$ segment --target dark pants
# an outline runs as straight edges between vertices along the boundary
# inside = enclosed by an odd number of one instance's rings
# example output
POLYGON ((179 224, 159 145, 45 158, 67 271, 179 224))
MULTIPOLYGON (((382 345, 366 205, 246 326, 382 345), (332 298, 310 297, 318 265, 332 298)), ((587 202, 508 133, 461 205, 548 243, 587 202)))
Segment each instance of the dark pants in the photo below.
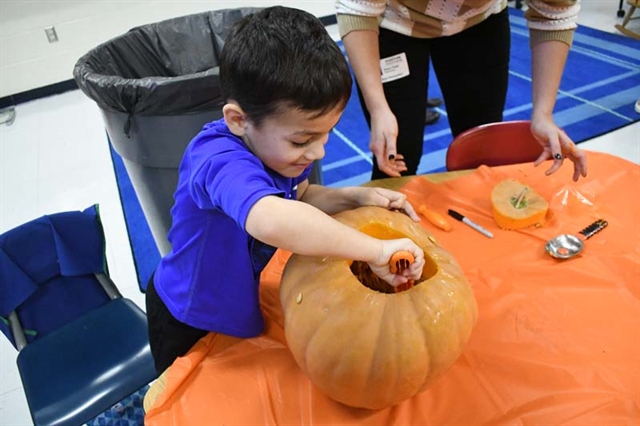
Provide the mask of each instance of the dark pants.
POLYGON ((197 341, 209 333, 208 332, 185 324, 175 318, 170 312, 155 290, 154 279, 153 274, 149 281, 146 292, 146 307, 148 322, 148 329, 151 352, 154 359, 156 371, 161 374, 172 364, 175 359, 186 354, 197 341))
MULTIPOLYGON (((482 124, 502 121, 508 83, 510 44, 509 11, 505 9, 497 15, 493 15, 481 23, 455 35, 430 39, 417 39, 380 28, 379 38, 381 59, 405 52, 411 75, 383 84, 387 101, 398 122, 397 152, 404 155, 408 170, 404 175, 412 175, 416 173, 423 150, 423 142, 430 61, 432 62, 443 96, 453 137, 464 131, 482 124)), ((387 178, 386 174, 379 170, 374 158, 372 179, 387 178)), ((367 121, 370 126, 370 118, 358 86, 359 97, 367 121)))

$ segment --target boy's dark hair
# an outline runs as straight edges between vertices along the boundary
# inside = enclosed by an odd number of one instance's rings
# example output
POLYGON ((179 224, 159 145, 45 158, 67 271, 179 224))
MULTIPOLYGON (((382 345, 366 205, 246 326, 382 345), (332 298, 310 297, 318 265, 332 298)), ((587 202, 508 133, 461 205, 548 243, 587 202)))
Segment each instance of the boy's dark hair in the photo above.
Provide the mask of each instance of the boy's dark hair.
POLYGON ((226 41, 221 55, 220 70, 220 81, 222 94, 225 101, 233 100, 238 103, 253 123, 258 126, 268 117, 276 114, 284 107, 296 108, 304 111, 317 112, 318 117, 338 106, 345 107, 351 93, 352 81, 347 62, 336 43, 331 39, 323 25, 315 16, 301 10, 277 6, 265 9, 246 17, 234 25, 226 41))

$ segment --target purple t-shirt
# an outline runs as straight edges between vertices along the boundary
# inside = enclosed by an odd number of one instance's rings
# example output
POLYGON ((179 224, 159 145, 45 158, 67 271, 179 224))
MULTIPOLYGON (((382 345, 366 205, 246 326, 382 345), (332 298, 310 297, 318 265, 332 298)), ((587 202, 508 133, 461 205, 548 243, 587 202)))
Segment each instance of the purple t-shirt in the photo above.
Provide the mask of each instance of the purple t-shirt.
POLYGON ((245 223, 250 209, 262 197, 272 195, 295 200, 297 196, 297 185, 307 179, 311 166, 299 178, 287 178, 268 168, 245 146, 241 139, 231 133, 223 119, 207 124, 187 147, 179 169, 179 182, 174 197, 175 203, 172 209, 172 227, 168 236, 173 248, 161 261, 153 278, 157 292, 172 314, 181 321, 194 327, 240 337, 258 336, 264 329, 264 321, 260 308, 258 288, 260 274, 272 256, 276 249, 253 238, 245 230, 245 223))

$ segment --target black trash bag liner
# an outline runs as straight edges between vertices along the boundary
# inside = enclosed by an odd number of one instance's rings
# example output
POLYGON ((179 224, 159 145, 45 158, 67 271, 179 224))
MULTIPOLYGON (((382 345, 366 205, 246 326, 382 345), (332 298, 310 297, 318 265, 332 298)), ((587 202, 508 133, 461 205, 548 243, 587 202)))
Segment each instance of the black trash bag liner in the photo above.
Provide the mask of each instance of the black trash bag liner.
POLYGON ((194 14, 137 27, 92 49, 78 60, 73 71, 74 78, 81 90, 104 110, 140 115, 172 115, 219 109, 223 106, 219 84, 219 60, 224 42, 234 24, 245 16, 257 12, 261 8, 236 8, 194 14))

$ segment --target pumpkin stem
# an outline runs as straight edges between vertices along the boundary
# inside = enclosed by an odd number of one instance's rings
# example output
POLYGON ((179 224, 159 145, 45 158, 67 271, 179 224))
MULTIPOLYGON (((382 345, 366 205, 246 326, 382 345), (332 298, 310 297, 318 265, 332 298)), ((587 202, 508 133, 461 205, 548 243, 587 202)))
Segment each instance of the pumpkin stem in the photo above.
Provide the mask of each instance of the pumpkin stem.
POLYGON ((526 197, 525 199, 526 194, 528 191, 528 187, 524 187, 514 201, 514 198, 512 198, 511 202, 513 206, 517 209, 520 209, 525 207, 527 203, 526 202, 526 197))

